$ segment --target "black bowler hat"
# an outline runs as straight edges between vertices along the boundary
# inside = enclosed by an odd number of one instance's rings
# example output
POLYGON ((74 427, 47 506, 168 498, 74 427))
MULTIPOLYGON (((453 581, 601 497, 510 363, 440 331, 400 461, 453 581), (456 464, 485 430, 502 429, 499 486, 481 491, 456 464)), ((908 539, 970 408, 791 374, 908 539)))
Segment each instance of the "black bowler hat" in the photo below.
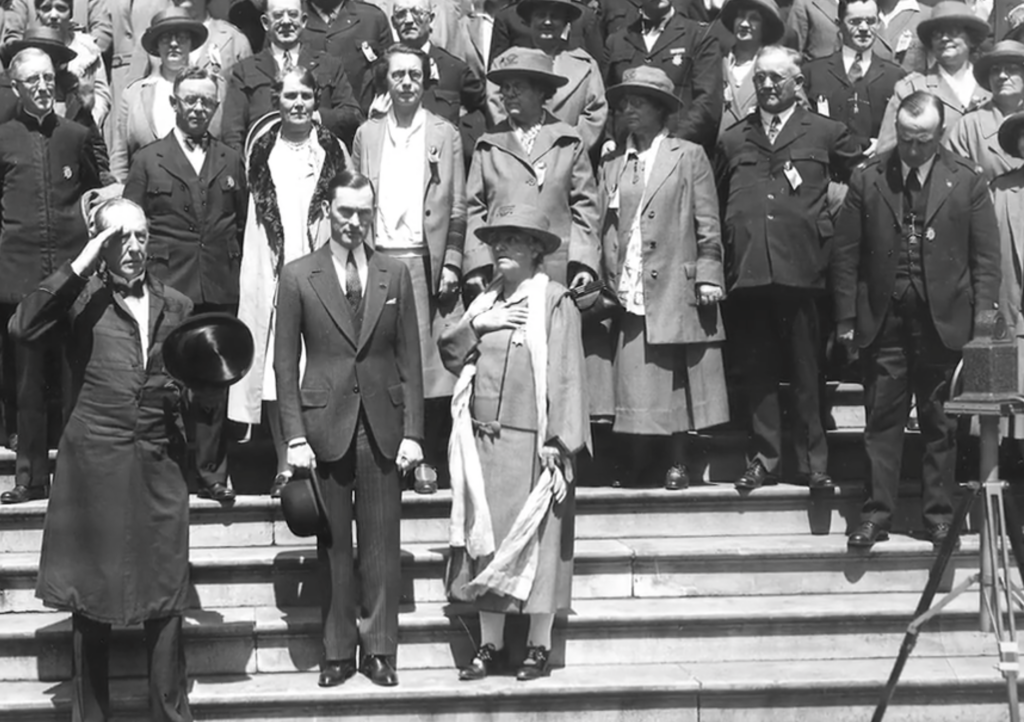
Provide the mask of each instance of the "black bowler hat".
POLYGON ((230 314, 222 313, 204 313, 189 317, 169 334, 163 344, 163 354, 166 370, 171 376, 190 388, 225 388, 235 383, 245 376, 252 364, 254 355, 254 342, 252 334, 246 325, 230 314))
POLYGON ((23 37, 9 42, 2 52, 4 65, 8 66, 15 56, 22 50, 29 48, 35 48, 46 52, 50 57, 56 69, 58 69, 77 57, 77 52, 66 45, 61 38, 60 33, 56 30, 47 26, 33 26, 26 30, 23 37))
POLYGON ((328 528, 324 505, 314 473, 304 469, 295 469, 294 474, 282 490, 281 495, 282 513, 291 532, 298 537, 307 537, 328 533, 328 528))

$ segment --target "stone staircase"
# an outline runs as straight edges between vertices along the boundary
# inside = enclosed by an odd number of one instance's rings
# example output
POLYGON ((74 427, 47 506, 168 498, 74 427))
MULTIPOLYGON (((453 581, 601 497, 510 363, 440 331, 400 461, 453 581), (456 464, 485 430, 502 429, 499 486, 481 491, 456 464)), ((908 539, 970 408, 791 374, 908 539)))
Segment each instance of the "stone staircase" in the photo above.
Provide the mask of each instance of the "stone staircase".
MULTIPOLYGON (((930 543, 900 534, 866 554, 848 553, 844 534, 859 512, 863 463, 858 431, 848 428, 831 433, 832 465, 840 484, 833 492, 819 492, 784 484, 741 495, 728 483, 698 485, 683 492, 580 487, 577 494, 576 563, 573 612, 556 623, 554 658, 559 667, 550 678, 526 685, 504 676, 472 684, 457 682, 454 668, 471 658, 477 629, 472 610, 445 602, 443 584, 449 499, 445 491, 427 498, 408 493, 403 500, 403 590, 398 689, 378 689, 359 676, 337 689, 316 687, 320 635, 315 545, 289 534, 277 503, 261 496, 241 496, 232 509, 199 499, 191 502, 193 608, 185 616, 192 705, 198 720, 476 720, 604 722, 807 722, 869 720, 934 558, 930 543)), ((67 720, 70 667, 70 616, 43 608, 33 594, 45 501, 0 508, 0 721, 67 720)), ((925 628, 886 720, 983 722, 1008 718, 993 637, 978 633, 978 593, 963 596, 925 628)), ((145 665, 141 628, 116 629, 112 649, 113 696, 120 721, 146 719, 145 665)), ((742 465, 742 452, 734 435, 723 433, 706 438, 707 477, 727 481, 742 465)), ((967 535, 942 585, 947 589, 978 568, 978 536, 967 535)), ((903 484, 899 528, 912 531, 918 526, 917 484, 909 480, 903 484)), ((510 624, 512 649, 521 648, 526 625, 510 624)))

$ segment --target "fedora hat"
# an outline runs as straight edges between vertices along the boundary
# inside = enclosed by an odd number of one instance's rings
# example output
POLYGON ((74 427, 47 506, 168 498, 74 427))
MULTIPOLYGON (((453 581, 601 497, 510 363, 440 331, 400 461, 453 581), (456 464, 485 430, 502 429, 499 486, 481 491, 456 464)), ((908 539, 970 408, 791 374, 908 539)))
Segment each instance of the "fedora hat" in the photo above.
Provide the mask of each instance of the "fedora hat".
POLYGON ((63 42, 58 31, 47 26, 34 26, 27 29, 21 38, 9 42, 3 51, 4 56, 3 61, 5 66, 9 65, 17 53, 27 48, 35 48, 46 52, 51 58, 55 68, 65 65, 76 57, 77 53, 63 42))
POLYGON ((960 0, 943 0, 934 6, 930 17, 920 23, 917 27, 917 34, 926 49, 930 49, 930 40, 934 31, 944 25, 954 24, 963 26, 971 38, 974 47, 979 46, 988 36, 991 30, 987 22, 977 16, 960 0))
POLYGON ((493 60, 491 68, 487 75, 487 79, 499 85, 507 79, 515 77, 526 77, 543 83, 556 88, 566 84, 568 79, 554 72, 552 58, 539 49, 519 47, 512 47, 493 60))
POLYGON ((171 376, 190 388, 225 388, 239 381, 248 371, 253 361, 254 353, 253 337, 247 326, 235 317, 226 313, 205 313, 191 316, 169 333, 163 344, 163 354, 166 370, 171 376))
POLYGON ((204 24, 192 18, 188 11, 178 7, 169 7, 155 15, 142 37, 141 44, 148 54, 155 56, 159 56, 158 45, 159 38, 167 32, 187 31, 191 36, 192 40, 192 49, 195 50, 204 44, 208 36, 208 32, 204 24))
POLYGON ((476 234, 479 239, 486 244, 490 244, 493 240, 494 235, 500 232, 515 231, 524 232, 542 243, 544 255, 550 254, 558 249, 561 243, 561 239, 549 230, 549 223, 545 214, 539 209, 531 205, 523 204, 510 204, 497 207, 490 215, 488 225, 477 229, 476 234))
POLYGON ((1011 63, 1024 66, 1024 44, 1014 40, 1004 40, 995 44, 991 50, 980 57, 974 65, 973 72, 977 83, 985 89, 991 91, 989 76, 993 67, 998 64, 1011 63))
POLYGON ((298 537, 307 537, 327 533, 328 528, 324 505, 314 473, 304 469, 296 469, 291 478, 281 491, 282 513, 291 532, 298 537))
POLYGON ((569 22, 577 21, 582 15, 582 7, 572 0, 520 0, 516 5, 516 12, 525 22, 529 23, 530 14, 538 7, 544 5, 555 6, 560 8, 567 13, 569 22))
POLYGON ((998 137, 999 143, 1004 152, 1014 157, 1022 158, 1019 148, 1019 139, 1022 132, 1024 132, 1024 111, 1009 116, 1001 123, 998 133, 998 137))
POLYGON ((762 44, 766 46, 775 44, 782 40, 785 33, 785 25, 781 16, 780 10, 775 0, 728 0, 721 8, 720 18, 724 27, 732 33, 736 17, 740 10, 750 8, 757 10, 760 14, 762 19, 762 44))
POLYGON ((610 106, 616 106, 620 99, 628 93, 634 93, 644 95, 652 98, 667 106, 669 112, 675 112, 681 106, 681 102, 674 92, 674 86, 671 80, 662 69, 641 65, 624 71, 621 83, 609 87, 605 93, 610 106))

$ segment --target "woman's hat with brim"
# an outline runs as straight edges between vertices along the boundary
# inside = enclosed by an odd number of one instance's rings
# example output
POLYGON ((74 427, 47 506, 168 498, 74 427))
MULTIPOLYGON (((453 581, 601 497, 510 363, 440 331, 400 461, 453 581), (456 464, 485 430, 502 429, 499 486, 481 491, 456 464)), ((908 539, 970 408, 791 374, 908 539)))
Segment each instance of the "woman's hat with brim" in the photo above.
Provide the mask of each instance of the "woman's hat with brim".
POLYGON ((228 313, 205 313, 191 316, 169 333, 163 344, 163 359, 168 374, 190 388, 211 389, 227 388, 245 376, 252 364, 254 355, 254 341, 251 332, 243 322, 228 313))
POLYGON ((1024 111, 1009 116, 1001 123, 998 133, 998 137, 999 143, 1004 152, 1014 157, 1022 158, 1019 146, 1019 139, 1022 132, 1024 132, 1024 111))
POLYGON ((552 58, 539 49, 519 47, 512 47, 493 60, 487 79, 499 85, 506 80, 517 77, 525 77, 549 86, 556 88, 566 84, 568 79, 554 72, 552 58))
POLYGON ((970 36, 974 47, 980 46, 988 36, 991 30, 987 22, 975 15, 962 0, 943 0, 934 6, 930 17, 920 23, 917 27, 917 35, 926 48, 930 48, 931 36, 935 30, 945 25, 960 25, 964 27, 970 36))
POLYGON ((977 83, 985 89, 991 91, 989 79, 992 68, 997 64, 1010 63, 1024 66, 1024 44, 1013 40, 1003 40, 996 44, 991 50, 980 57, 974 65, 973 72, 977 83))
POLYGON ((741 10, 751 8, 756 10, 760 13, 762 20, 762 45, 772 45, 781 41, 785 34, 785 26, 778 6, 775 0, 728 0, 723 6, 719 17, 724 27, 734 33, 734 25, 737 15, 741 10))
POLYGON ((28 48, 35 48, 46 52, 51 58, 55 68, 61 67, 77 57, 77 53, 63 42, 58 31, 47 26, 35 26, 26 30, 22 38, 10 41, 3 51, 4 66, 8 66, 18 52, 28 48))
POLYGON ((628 69, 624 71, 621 83, 609 87, 605 92, 610 106, 614 107, 618 104, 621 98, 630 93, 642 95, 652 98, 666 106, 669 112, 674 112, 680 108, 681 102, 674 92, 674 86, 670 78, 663 70, 644 65, 628 69))
POLYGON ((549 230, 549 223, 545 214, 539 209, 533 206, 525 204, 510 204, 497 207, 490 215, 488 225, 477 229, 476 234, 479 239, 486 244, 492 243, 496 234, 503 232, 520 232, 525 233, 541 242, 545 256, 554 252, 561 246, 561 239, 549 230))
POLYGON ((159 55, 158 44, 159 38, 166 33, 184 31, 190 33, 192 40, 192 49, 195 50, 204 44, 208 36, 208 32, 204 24, 192 18, 188 11, 178 7, 170 7, 156 14, 142 37, 141 44, 148 54, 155 56, 159 55))
POLYGON ((547 5, 558 7, 567 13, 569 23, 578 20, 582 15, 582 7, 571 0, 521 0, 516 5, 516 11, 521 18, 527 23, 529 23, 530 15, 536 8, 547 5))

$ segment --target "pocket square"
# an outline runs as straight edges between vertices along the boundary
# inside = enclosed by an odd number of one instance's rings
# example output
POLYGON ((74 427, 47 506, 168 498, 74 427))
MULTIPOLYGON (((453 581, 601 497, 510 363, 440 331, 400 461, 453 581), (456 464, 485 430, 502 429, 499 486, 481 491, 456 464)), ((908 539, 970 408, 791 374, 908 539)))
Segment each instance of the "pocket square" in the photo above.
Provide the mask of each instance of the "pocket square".
POLYGON ((397 303, 397 298, 391 298, 386 301, 385 305, 393 305, 397 303))

